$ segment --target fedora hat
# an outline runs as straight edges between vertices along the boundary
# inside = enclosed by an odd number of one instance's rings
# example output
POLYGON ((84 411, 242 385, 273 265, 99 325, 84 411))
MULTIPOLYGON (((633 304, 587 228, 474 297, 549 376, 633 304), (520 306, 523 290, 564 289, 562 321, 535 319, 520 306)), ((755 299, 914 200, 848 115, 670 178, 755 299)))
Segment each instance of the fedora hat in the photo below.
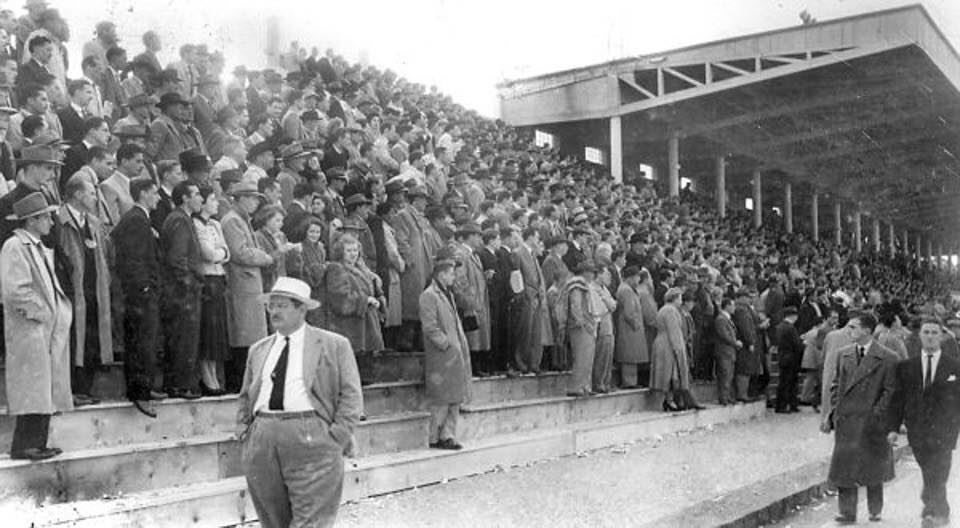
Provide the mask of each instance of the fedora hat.
POLYGON ((161 95, 159 102, 156 103, 156 106, 162 109, 175 104, 185 105, 189 105, 192 103, 188 100, 183 98, 181 94, 177 92, 171 92, 161 95))
POLYGON ((259 191, 255 183, 241 180, 231 191, 231 195, 235 196, 244 195, 253 195, 265 199, 265 195, 260 192, 259 191))
POLYGON ((298 301, 307 307, 307 309, 315 309, 320 306, 320 302, 310 297, 311 289, 307 283, 299 279, 288 277, 278 277, 272 289, 268 292, 260 295, 260 301, 266 303, 270 298, 275 296, 284 297, 298 301))
POLYGON ((350 196, 345 200, 344 205, 350 207, 348 206, 361 205, 370 205, 374 203, 364 195, 360 193, 357 193, 350 196))
POLYGON ((161 101, 156 96, 145 94, 137 94, 132 97, 127 101, 126 106, 130 108, 134 108, 144 106, 148 106, 155 105, 161 101))
POLYGON ((279 154, 282 159, 287 160, 294 159, 300 157, 304 157, 312 155, 313 153, 305 150, 300 142, 295 141, 281 148, 279 154))
POLYGON ((63 164, 60 160, 56 148, 50 145, 42 144, 25 147, 21 150, 21 156, 15 160, 18 165, 39 164, 48 164, 62 166, 63 164))
POLYGON ((6 220, 13 221, 22 220, 47 213, 50 213, 57 210, 59 206, 53 205, 49 205, 46 199, 40 191, 33 192, 22 198, 13 204, 13 214, 6 216, 6 220))

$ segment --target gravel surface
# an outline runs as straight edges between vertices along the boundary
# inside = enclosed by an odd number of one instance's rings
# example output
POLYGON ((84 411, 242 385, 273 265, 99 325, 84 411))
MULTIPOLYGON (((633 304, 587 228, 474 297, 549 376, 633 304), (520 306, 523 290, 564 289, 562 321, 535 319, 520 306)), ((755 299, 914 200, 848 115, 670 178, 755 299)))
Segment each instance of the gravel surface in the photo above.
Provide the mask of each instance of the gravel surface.
POLYGON ((503 470, 344 505, 340 512, 338 527, 582 527, 629 526, 646 523, 706 500, 720 501, 728 493, 749 484, 829 456, 833 438, 817 432, 818 416, 807 410, 801 414, 783 415, 769 414, 767 418, 746 423, 689 432, 503 470))

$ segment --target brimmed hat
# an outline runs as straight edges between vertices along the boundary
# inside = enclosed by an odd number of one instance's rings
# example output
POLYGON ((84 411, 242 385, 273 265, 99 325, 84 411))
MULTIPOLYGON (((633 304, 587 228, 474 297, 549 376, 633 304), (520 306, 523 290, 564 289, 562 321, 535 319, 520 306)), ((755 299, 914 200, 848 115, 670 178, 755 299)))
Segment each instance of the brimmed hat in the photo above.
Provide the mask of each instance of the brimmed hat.
POLYGON ((480 227, 474 223, 468 222, 458 227, 456 234, 460 235, 469 235, 473 234, 478 235, 482 235, 482 231, 480 227))
POLYGON ((348 206, 370 205, 374 203, 371 200, 361 193, 357 193, 350 196, 345 200, 344 205, 350 207, 348 206))
POLYGON ((295 159, 294 158, 311 156, 312 152, 304 150, 302 143, 296 141, 282 147, 279 153, 280 157, 285 160, 295 159))
POLYGON ((6 216, 6 220, 15 221, 41 215, 46 213, 50 213, 57 210, 59 206, 53 205, 48 205, 47 200, 40 191, 33 192, 22 198, 13 204, 13 214, 6 216))
MULTIPOLYGON (((264 194, 260 192, 255 183, 247 181, 241 180, 230 192, 232 196, 247 195, 253 195, 261 198, 265 198, 264 194)), ((221 174, 221 182, 223 176, 221 174)))
POLYGON ((160 99, 156 104, 157 108, 163 109, 167 107, 176 104, 185 105, 189 105, 192 103, 188 100, 184 99, 180 93, 176 92, 170 92, 162 95, 160 99))
POLYGON ((402 180, 391 180, 386 183, 385 187, 385 191, 387 195, 396 194, 407 192, 407 188, 402 180))
POLYGON ((178 157, 181 167, 184 172, 191 172, 197 170, 210 170, 212 167, 210 160, 199 148, 192 148, 180 152, 178 157))
POLYGON ((408 196, 411 200, 416 197, 421 197, 426 198, 430 196, 429 192, 425 186, 421 185, 416 185, 408 190, 408 196))
POLYGON ((59 158, 57 151, 53 146, 44 144, 25 147, 21 150, 21 156, 15 160, 17 165, 40 164, 50 164, 60 166, 64 165, 59 158))
POLYGON ((345 171, 342 167, 331 167, 325 174, 328 180, 339 179, 344 181, 348 180, 347 179, 345 171))
POLYGON ((342 220, 341 229, 344 230, 365 231, 369 226, 364 222, 354 217, 347 217, 342 220))
POLYGON ((249 150, 247 154, 246 159, 249 161, 254 159, 262 154, 272 151, 273 147, 272 143, 267 141, 263 141, 252 146, 249 150))
POLYGON ((569 242, 565 239, 561 237, 555 237, 551 237, 546 240, 545 245, 546 249, 550 249, 560 244, 568 244, 569 242))
POLYGON ((241 181, 243 176, 243 172, 239 169, 227 169, 221 171, 219 175, 219 179, 221 187, 225 189, 231 184, 236 183, 241 181))
POLYGON ((311 298, 311 287, 305 282, 294 277, 278 277, 272 289, 268 292, 260 295, 260 301, 266 303, 272 297, 276 296, 285 297, 298 301, 311 310, 320 307, 320 302, 311 298))

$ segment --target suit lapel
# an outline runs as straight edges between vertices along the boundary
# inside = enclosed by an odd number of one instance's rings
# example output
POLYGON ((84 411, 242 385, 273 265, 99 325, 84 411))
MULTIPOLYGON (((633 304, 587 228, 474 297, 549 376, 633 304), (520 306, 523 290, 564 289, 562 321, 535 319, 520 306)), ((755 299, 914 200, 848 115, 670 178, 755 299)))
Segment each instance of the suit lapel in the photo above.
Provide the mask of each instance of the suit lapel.
POLYGON ((305 329, 303 352, 302 350, 302 371, 304 386, 309 394, 316 378, 320 357, 325 352, 321 341, 319 332, 307 325, 305 329))
POLYGON ((847 387, 847 392, 877 369, 882 363, 876 343, 872 343, 866 352, 864 357, 857 366, 856 363, 856 348, 852 348, 852 354, 849 354, 850 360, 856 365, 851 378, 851 380, 847 387))
POLYGON ((251 366, 254 377, 251 382, 250 397, 251 406, 256 404, 257 400, 262 384, 263 369, 268 355, 274 344, 276 336, 262 343, 262 345, 251 350, 253 357, 253 362, 251 366))

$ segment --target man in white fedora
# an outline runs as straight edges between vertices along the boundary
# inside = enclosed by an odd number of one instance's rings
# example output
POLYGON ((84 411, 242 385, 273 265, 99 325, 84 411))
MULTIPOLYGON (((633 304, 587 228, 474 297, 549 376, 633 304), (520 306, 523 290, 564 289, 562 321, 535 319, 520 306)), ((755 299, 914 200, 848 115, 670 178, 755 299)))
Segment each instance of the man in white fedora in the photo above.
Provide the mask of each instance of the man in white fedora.
POLYGON ((344 456, 351 456, 353 449, 353 430, 360 417, 363 406, 360 380, 354 354, 348 340, 343 336, 307 325, 305 319, 307 311, 319 307, 319 302, 311 298, 309 285, 297 279, 280 277, 270 292, 261 295, 276 333, 258 341, 250 347, 239 402, 239 437, 243 445, 242 465, 254 505, 263 528, 285 528, 289 526, 326 527, 334 524, 342 494, 344 473, 344 456))

